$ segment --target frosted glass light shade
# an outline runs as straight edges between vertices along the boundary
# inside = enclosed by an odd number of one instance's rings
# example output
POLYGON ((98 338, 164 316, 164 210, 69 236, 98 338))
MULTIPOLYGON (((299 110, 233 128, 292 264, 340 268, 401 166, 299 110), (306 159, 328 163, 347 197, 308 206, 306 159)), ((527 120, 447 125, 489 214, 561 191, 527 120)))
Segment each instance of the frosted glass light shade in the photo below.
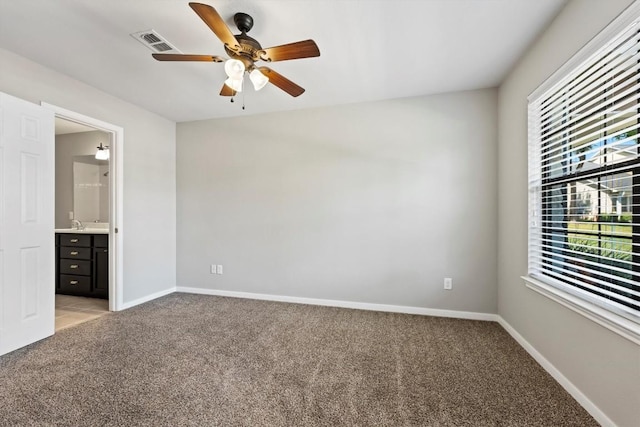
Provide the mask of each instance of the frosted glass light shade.
POLYGON ((242 90, 242 85, 243 79, 241 78, 235 78, 231 77, 224 81, 225 84, 236 92, 241 92, 242 90))
POLYGON ((245 71, 245 66, 240 60, 230 59, 225 62, 225 72, 229 78, 241 78, 245 71))
POLYGON ((250 80, 253 84, 255 90, 258 91, 262 89, 269 81, 269 79, 262 73, 257 69, 254 69, 249 75, 250 80))
POLYGON ((99 147, 95 155, 95 158, 98 160, 108 160, 109 158, 109 149, 107 148, 103 148, 102 146, 100 147, 99 147))

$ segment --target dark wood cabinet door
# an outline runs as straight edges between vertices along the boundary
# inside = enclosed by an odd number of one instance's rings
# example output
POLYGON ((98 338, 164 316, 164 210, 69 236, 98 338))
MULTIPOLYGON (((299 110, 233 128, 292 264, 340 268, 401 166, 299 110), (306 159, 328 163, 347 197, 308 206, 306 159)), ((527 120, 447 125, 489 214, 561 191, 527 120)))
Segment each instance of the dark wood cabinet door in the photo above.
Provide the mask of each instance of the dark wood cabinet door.
POLYGON ((94 248, 94 284, 93 291, 94 295, 99 297, 108 298, 109 282, 109 254, 107 248, 94 248))
POLYGON ((109 236, 108 234, 98 234, 94 235, 94 242, 93 246, 97 248, 108 248, 109 236))

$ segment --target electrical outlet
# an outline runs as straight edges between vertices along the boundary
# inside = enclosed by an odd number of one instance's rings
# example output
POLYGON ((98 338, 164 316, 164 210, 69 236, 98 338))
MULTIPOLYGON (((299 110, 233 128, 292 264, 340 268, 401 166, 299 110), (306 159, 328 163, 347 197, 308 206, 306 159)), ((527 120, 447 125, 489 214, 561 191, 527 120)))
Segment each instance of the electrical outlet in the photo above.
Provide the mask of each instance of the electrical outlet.
POLYGON ((214 264, 213 263, 210 267, 210 274, 216 274, 216 265, 214 264))
POLYGON ((220 275, 224 274, 223 273, 223 265, 217 265, 217 268, 216 273, 220 275))
POLYGON ((444 281, 444 289, 447 290, 452 290, 452 278, 445 278, 444 281))

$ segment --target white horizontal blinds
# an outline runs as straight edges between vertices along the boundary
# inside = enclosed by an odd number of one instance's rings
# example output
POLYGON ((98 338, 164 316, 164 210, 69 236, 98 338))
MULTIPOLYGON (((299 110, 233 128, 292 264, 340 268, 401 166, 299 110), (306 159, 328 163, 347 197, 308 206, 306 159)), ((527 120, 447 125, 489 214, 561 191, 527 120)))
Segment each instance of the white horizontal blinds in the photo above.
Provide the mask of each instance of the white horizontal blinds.
POLYGON ((634 22, 606 45, 544 93, 529 103, 529 274, 549 283, 570 287, 597 300, 632 314, 635 320, 640 318, 640 26, 634 22))

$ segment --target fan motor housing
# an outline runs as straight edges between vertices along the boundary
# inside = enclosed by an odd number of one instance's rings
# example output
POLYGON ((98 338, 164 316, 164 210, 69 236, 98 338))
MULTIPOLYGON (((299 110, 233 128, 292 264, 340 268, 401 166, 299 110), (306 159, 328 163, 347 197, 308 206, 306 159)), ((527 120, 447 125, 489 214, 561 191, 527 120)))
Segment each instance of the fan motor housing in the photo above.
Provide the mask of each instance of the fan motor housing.
POLYGON ((258 55, 262 48, 259 42, 245 33, 245 32, 234 36, 240 45, 240 51, 232 51, 225 45, 225 50, 230 57, 242 61, 248 70, 253 63, 259 59, 258 55))

